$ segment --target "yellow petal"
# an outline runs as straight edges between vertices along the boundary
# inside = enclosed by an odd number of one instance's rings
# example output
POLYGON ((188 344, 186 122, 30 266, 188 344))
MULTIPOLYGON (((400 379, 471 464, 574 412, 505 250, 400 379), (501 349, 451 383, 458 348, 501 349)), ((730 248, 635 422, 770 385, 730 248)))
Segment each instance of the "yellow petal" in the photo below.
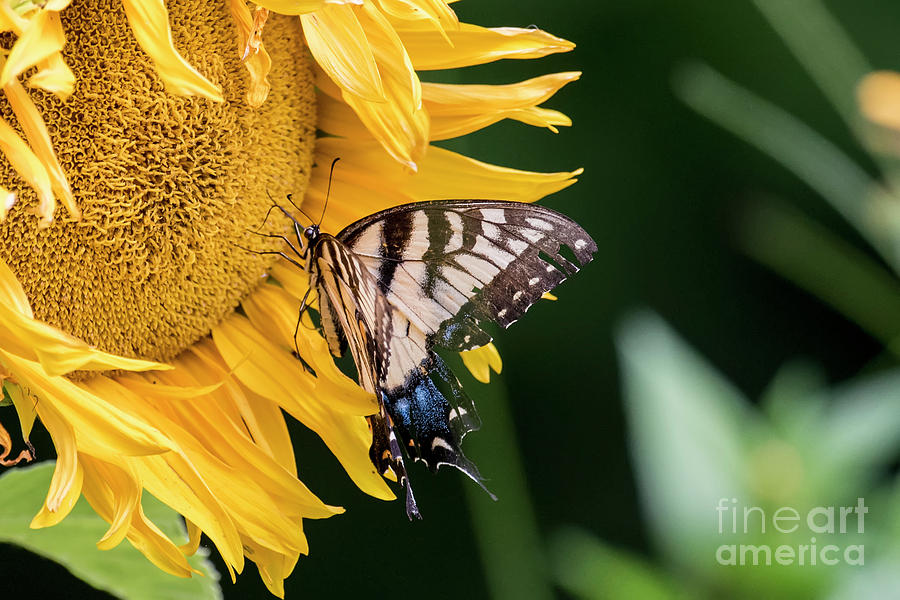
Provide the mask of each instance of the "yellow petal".
POLYGON ((76 370, 100 370, 117 369, 132 370, 169 369, 168 365, 113 355, 98 350, 62 331, 35 319, 20 284, 5 262, 0 259, 0 346, 20 356, 39 360, 47 376, 57 376, 76 370))
MULTIPOLYGON (((141 506, 138 506, 138 513, 132 522, 132 528, 127 536, 130 543, 150 560, 155 565, 162 570, 178 577, 186 578, 198 573, 191 567, 177 546, 150 520, 145 515, 141 506)), ((226 563, 229 572, 233 573, 231 563, 226 563)))
MULTIPOLYGON (((177 402, 171 405, 170 416, 186 430, 189 435, 225 463, 250 478, 270 496, 278 500, 277 512, 307 518, 326 518, 344 511, 339 508, 325 505, 296 478, 295 473, 284 468, 268 454, 260 451, 259 444, 261 438, 248 436, 242 420, 235 421, 228 416, 229 411, 221 409, 229 399, 221 394, 217 388, 216 393, 204 398, 198 398, 191 402, 177 402)), ((174 386, 199 387, 200 381, 193 375, 208 372, 200 359, 188 354, 178 359, 182 368, 159 375, 159 380, 174 386)), ((134 376, 122 384, 135 392, 134 376)))
POLYGON ((436 140, 452 138, 467 134, 504 119, 513 119, 537 126, 547 127, 556 132, 555 126, 571 126, 571 120, 557 111, 536 108, 538 104, 544 102, 566 84, 579 78, 580 73, 570 72, 543 76, 515 84, 505 85, 458 85, 425 83, 423 89, 424 105, 432 119, 431 139, 436 140))
POLYGON ((37 528, 51 526, 57 523, 71 511, 81 494, 83 475, 83 471, 79 463, 74 430, 64 417, 50 405, 42 403, 38 409, 41 420, 51 435, 57 454, 56 465, 46 500, 40 511, 31 522, 30 527, 37 528))
POLYGON ((168 20, 168 13, 163 0, 122 0, 132 30, 140 46, 153 60, 160 77, 169 91, 179 95, 199 95, 217 102, 224 102, 220 88, 213 84, 187 63, 175 49, 168 20))
POLYGON ((333 411, 329 407, 330 398, 319 398, 314 395, 309 375, 299 371, 297 361, 285 358, 283 352, 261 336, 245 317, 234 315, 223 321, 213 329, 213 339, 219 352, 227 364, 245 386, 254 392, 280 404, 285 410, 319 435, 342 464, 357 486, 366 493, 382 499, 393 499, 393 494, 375 470, 368 456, 371 435, 364 418, 333 411))
POLYGON ((17 412, 21 430, 22 438, 25 442, 29 442, 31 432, 37 414, 36 409, 36 399, 29 395, 26 395, 20 385, 5 381, 3 384, 3 389, 12 401, 17 412))
POLYGON ((44 227, 49 225, 52 220, 56 203, 53 197, 51 179, 46 169, 38 158, 16 132, 4 120, 0 118, 0 149, 7 158, 17 173, 37 192, 39 201, 37 212, 41 219, 40 225, 44 227))
POLYGON ((298 556, 287 556, 273 552, 267 549, 250 544, 250 548, 261 577, 268 590, 274 595, 280 598, 284 598, 284 581, 297 565, 298 556))
MULTIPOLYGON (((221 405, 231 407, 238 413, 238 417, 261 450, 273 458, 280 465, 293 476, 297 475, 295 455, 288 430, 280 407, 275 403, 258 395, 248 396, 248 390, 232 379, 228 379, 216 395, 226 396, 227 400, 221 405)), ((217 377, 229 371, 211 340, 207 339, 194 344, 189 351, 203 362, 205 371, 210 371, 217 377)))
POLYGON ((368 5, 358 12, 359 21, 364 27, 373 49, 380 73, 386 101, 371 101, 347 90, 342 91, 342 98, 354 111, 365 126, 392 157, 410 170, 415 171, 426 150, 429 137, 429 118, 422 105, 421 85, 406 51, 390 23, 375 9, 368 5))
POLYGON ((422 21, 427 22, 428 26, 443 33, 447 28, 454 29, 459 29, 459 21, 454 11, 443 0, 378 0, 378 6, 391 18, 398 21, 422 21))
POLYGON ((314 13, 301 15, 304 33, 309 49, 316 61, 332 80, 345 90, 363 100, 374 102, 383 102, 387 100, 372 48, 353 8, 348 5, 325 5, 314 13))
POLYGON ((398 33, 412 60, 413 64, 417 70, 449 69, 486 63, 505 58, 516 59, 538 58, 554 53, 571 51, 575 44, 538 29, 526 29, 506 27, 498 28, 485 28, 463 23, 458 30, 451 30, 446 32, 452 46, 440 42, 439 38, 434 32, 426 30, 398 28, 398 33))
POLYGON ((16 201, 16 197, 15 193, 8 190, 0 185, 0 223, 5 219, 9 210, 13 207, 16 201))
POLYGON ((74 74, 62 58, 61 54, 57 53, 38 63, 38 72, 28 78, 27 86, 40 88, 56 95, 65 101, 73 92, 75 80, 74 74))
POLYGON ((900 73, 889 71, 877 71, 866 76, 859 85, 857 91, 858 100, 862 114, 871 121, 885 127, 900 130, 900 73))
MULTIPOLYGON (((378 405, 373 395, 366 392, 337 368, 332 359, 324 339, 307 318, 297 330, 297 344, 302 358, 307 361, 316 373, 315 390, 319 397, 330 398, 331 408, 354 415, 365 416, 378 412, 378 405)), ((297 321, 298 305, 285 290, 269 285, 261 285, 258 290, 242 303, 246 315, 257 329, 268 339, 278 343, 289 352, 295 348, 291 337, 297 321)), ((298 363, 294 368, 302 368, 298 363)))
POLYGON ((137 407, 128 407, 123 397, 100 396, 60 376, 48 377, 39 364, 0 350, 0 362, 24 385, 42 400, 36 404, 42 422, 45 418, 41 409, 51 404, 66 424, 79 432, 84 438, 80 443, 86 448, 100 449, 108 453, 135 456, 164 452, 172 448, 170 440, 152 425, 138 416, 137 407))
POLYGON ((12 79, 3 89, 12 109, 32 148, 46 170, 50 178, 53 191, 58 199, 62 201, 73 218, 80 218, 81 213, 76 204, 70 187, 65 174, 53 148, 49 133, 42 117, 27 93, 18 81, 12 79))
POLYGON ((61 51, 65 42, 62 26, 58 14, 51 11, 41 11, 31 19, 26 29, 13 46, 0 73, 0 87, 6 86, 10 82, 31 67, 61 51))
POLYGON ((140 505, 142 488, 133 474, 120 467, 84 454, 80 459, 85 473, 83 488, 83 494, 96 512, 110 524, 109 529, 97 543, 97 547, 102 550, 110 549, 118 545, 128 535, 135 513, 140 505))
MULTIPOLYGON (((263 104, 270 90, 270 85, 267 78, 272 62, 260 39, 262 24, 257 25, 247 5, 245 0, 230 0, 231 12, 238 31, 238 49, 244 64, 250 75, 250 80, 246 97, 249 106, 258 107, 263 104)), ((258 10, 254 14, 258 15, 267 9, 258 10)))
POLYGON ((202 530, 192 522, 186 519, 185 524, 188 536, 188 541, 179 547, 183 553, 190 556, 196 553, 199 548, 202 536, 202 530))
POLYGON ((473 376, 479 381, 486 384, 490 382, 490 374, 491 370, 498 374, 502 372, 502 361, 499 353, 493 343, 489 343, 481 347, 468 351, 459 352, 463 362, 473 376))
POLYGON ((323 138, 317 141, 317 165, 314 169, 304 206, 313 212, 321 210, 328 181, 327 166, 334 157, 341 157, 340 167, 335 170, 332 191, 332 202, 325 217, 326 231, 336 231, 371 212, 405 202, 441 199, 502 199, 514 201, 532 202, 571 185, 582 171, 551 173, 528 172, 487 164, 432 145, 421 164, 418 174, 411 174, 386 158, 381 148, 372 143, 336 138, 323 138))
POLYGON ((339 5, 343 4, 356 5, 362 4, 364 0, 253 0, 256 4, 277 13, 288 15, 300 15, 316 11, 327 5, 339 5))
POLYGON ((557 111, 534 107, 534 108, 519 109, 459 117, 432 117, 431 139, 435 141, 455 138, 477 131, 504 119, 516 120, 532 126, 549 128, 553 133, 558 133, 557 126, 571 126, 571 120, 565 115, 557 111))
POLYGON ((506 110, 526 108, 539 105, 547 100, 565 85, 580 78, 581 72, 563 72, 538 77, 517 83, 502 85, 472 85, 427 83, 423 84, 424 100, 429 113, 433 116, 463 116, 497 110, 506 110))

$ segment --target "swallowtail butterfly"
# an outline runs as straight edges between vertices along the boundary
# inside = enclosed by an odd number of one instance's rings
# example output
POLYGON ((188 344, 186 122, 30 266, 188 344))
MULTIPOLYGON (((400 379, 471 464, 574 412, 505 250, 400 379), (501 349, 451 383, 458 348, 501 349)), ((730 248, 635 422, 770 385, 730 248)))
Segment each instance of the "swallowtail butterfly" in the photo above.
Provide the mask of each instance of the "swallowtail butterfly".
POLYGON ((304 265, 310 276, 310 289, 317 292, 323 331, 333 354, 340 357, 348 346, 358 371, 359 384, 378 398, 381 412, 368 418, 374 435, 369 456, 381 475, 392 471, 405 487, 407 516, 420 518, 404 462, 404 454, 436 470, 441 465, 453 465, 483 487, 481 475, 459 448, 463 436, 481 425, 474 407, 433 347, 464 352, 492 341, 480 324, 492 320, 507 328, 543 295, 591 260, 598 246, 578 224, 553 210, 516 201, 448 200, 406 204, 372 214, 346 227, 335 236, 321 232, 317 224, 305 228, 294 219, 296 266, 304 265), (568 246, 575 263, 560 252, 561 245, 568 246))

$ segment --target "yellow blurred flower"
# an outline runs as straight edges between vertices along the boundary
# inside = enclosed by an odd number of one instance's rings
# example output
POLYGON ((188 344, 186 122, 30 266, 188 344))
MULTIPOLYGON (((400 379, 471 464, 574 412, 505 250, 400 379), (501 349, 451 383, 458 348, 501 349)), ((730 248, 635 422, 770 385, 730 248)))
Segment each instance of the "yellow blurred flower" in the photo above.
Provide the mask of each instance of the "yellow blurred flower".
MULTIPOLYGON (((111 527, 98 546, 107 549, 127 539, 163 570, 183 577, 192 574, 184 555, 194 551, 203 532, 214 542, 234 576, 250 558, 273 593, 283 595, 283 581, 308 548, 301 519, 329 517, 343 510, 323 503, 298 480, 294 454, 282 410, 317 432, 361 489, 376 498, 393 499, 393 493, 368 460, 370 434, 364 416, 376 411, 375 401, 334 366, 323 339, 310 327, 300 327, 295 344, 309 370, 294 357, 293 325, 307 285, 306 274, 262 251, 279 249, 270 239, 246 234, 262 224, 271 200, 292 192, 309 215, 322 211, 330 162, 340 156, 323 228, 330 232, 379 209, 409 201, 451 198, 535 200, 572 184, 577 173, 534 173, 492 166, 431 145, 509 118, 551 129, 571 123, 564 114, 538 106, 579 73, 561 73, 501 86, 421 83, 416 70, 448 69, 506 58, 532 58, 572 49, 573 44, 536 29, 487 28, 461 23, 443 0, 266 0, 250 6, 243 0, 152 0, 0 1, 0 22, 8 51, 0 60, 0 149, 7 160, 0 165, 0 376, 17 410, 25 441, 36 417, 52 435, 59 459, 48 495, 32 525, 39 528, 60 522, 82 494, 111 527), (178 548, 141 512, 141 497, 146 490, 185 516, 191 542, 178 548)), ((500 357, 491 345, 463 358, 480 380, 500 368, 500 357)), ((0 463, 10 464, 11 436, 0 426, 0 463)))
POLYGON ((893 129, 900 130, 900 73, 889 71, 876 71, 866 76, 858 86, 857 95, 862 114, 869 120, 881 126, 893 129))

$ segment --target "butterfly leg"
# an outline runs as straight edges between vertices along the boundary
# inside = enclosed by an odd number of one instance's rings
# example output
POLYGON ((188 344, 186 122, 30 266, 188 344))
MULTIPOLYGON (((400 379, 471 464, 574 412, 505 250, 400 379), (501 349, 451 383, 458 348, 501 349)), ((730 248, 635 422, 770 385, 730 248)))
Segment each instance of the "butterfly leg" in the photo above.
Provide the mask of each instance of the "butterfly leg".
POLYGON ((298 358, 300 357, 299 346, 298 348, 297 338, 303 315, 308 307, 307 300, 313 287, 309 287, 303 297, 298 312, 298 316, 294 331, 293 338, 296 353, 298 358))

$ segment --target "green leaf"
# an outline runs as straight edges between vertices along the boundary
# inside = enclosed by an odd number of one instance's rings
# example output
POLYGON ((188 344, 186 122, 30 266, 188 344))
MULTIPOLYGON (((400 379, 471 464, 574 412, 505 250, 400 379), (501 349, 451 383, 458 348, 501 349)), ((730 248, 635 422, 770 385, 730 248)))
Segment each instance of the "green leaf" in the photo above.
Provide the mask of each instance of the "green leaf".
POLYGON ((858 380, 836 389, 832 394, 832 403, 818 430, 815 440, 819 446, 815 448, 817 459, 814 465, 820 472, 822 480, 831 483, 835 488, 834 493, 855 499, 860 489, 867 489, 874 479, 895 460, 900 446, 900 371, 894 371, 858 380))
POLYGON ((872 70, 862 53, 854 44, 841 25, 826 8, 820 0, 754 0, 755 5, 778 33, 798 60, 812 77, 851 128, 856 125, 858 113, 854 94, 856 85, 865 74, 872 70))
POLYGON ((553 598, 551 576, 545 560, 544 551, 519 449, 509 403, 502 377, 494 377, 490 385, 477 387, 479 413, 490 435, 466 437, 466 452, 479 467, 482 473, 489 474, 489 487, 503 502, 496 502, 475 485, 464 485, 465 495, 473 523, 485 575, 492 597, 496 600, 543 600, 553 598))
POLYGON ((696 111, 778 161, 816 191, 872 244, 891 263, 897 265, 893 239, 884 239, 884 232, 872 227, 872 219, 865 201, 876 187, 875 181, 861 168, 836 146, 792 115, 734 83, 704 64, 695 63, 683 67, 676 73, 674 81, 675 91, 684 102, 696 111))
POLYGON ((760 404, 775 429, 792 439, 808 435, 815 435, 815 431, 825 409, 820 392, 824 391, 826 383, 825 374, 820 366, 804 361, 795 361, 787 364, 780 369, 763 394, 760 404))
POLYGON ((586 600, 673 600, 692 597, 662 573, 638 557, 610 546, 579 528, 563 529, 553 537, 551 544, 551 554, 557 579, 561 587, 576 597, 586 600))
MULTIPOLYGON (((177 578, 158 569, 126 541, 112 550, 100 551, 95 545, 108 529, 108 524, 95 513, 83 498, 60 524, 45 529, 30 529, 28 525, 45 498, 54 467, 53 462, 44 462, 31 467, 11 469, 0 478, 0 541, 15 544, 62 564, 75 576, 95 587, 125 600, 213 600, 222 598, 218 574, 202 549, 188 560, 192 567, 204 574, 188 579, 177 578)), ((150 495, 145 493, 143 504, 147 516, 176 543, 184 543, 187 538, 180 516, 150 495)))
POLYGON ((741 394, 719 375, 685 344, 656 315, 644 313, 627 320, 617 336, 623 378, 624 396, 631 434, 633 456, 639 485, 652 531, 671 564, 707 571, 716 564, 711 559, 720 541, 716 537, 715 508, 722 498, 748 498, 744 474, 748 471, 746 452, 748 436, 759 433, 762 425, 741 394))
POLYGON ((900 337, 900 285, 896 277, 864 253, 855 248, 798 212, 772 204, 760 204, 747 211, 739 229, 739 243, 743 250, 787 279, 821 299, 853 321, 870 334, 889 346, 900 337))

